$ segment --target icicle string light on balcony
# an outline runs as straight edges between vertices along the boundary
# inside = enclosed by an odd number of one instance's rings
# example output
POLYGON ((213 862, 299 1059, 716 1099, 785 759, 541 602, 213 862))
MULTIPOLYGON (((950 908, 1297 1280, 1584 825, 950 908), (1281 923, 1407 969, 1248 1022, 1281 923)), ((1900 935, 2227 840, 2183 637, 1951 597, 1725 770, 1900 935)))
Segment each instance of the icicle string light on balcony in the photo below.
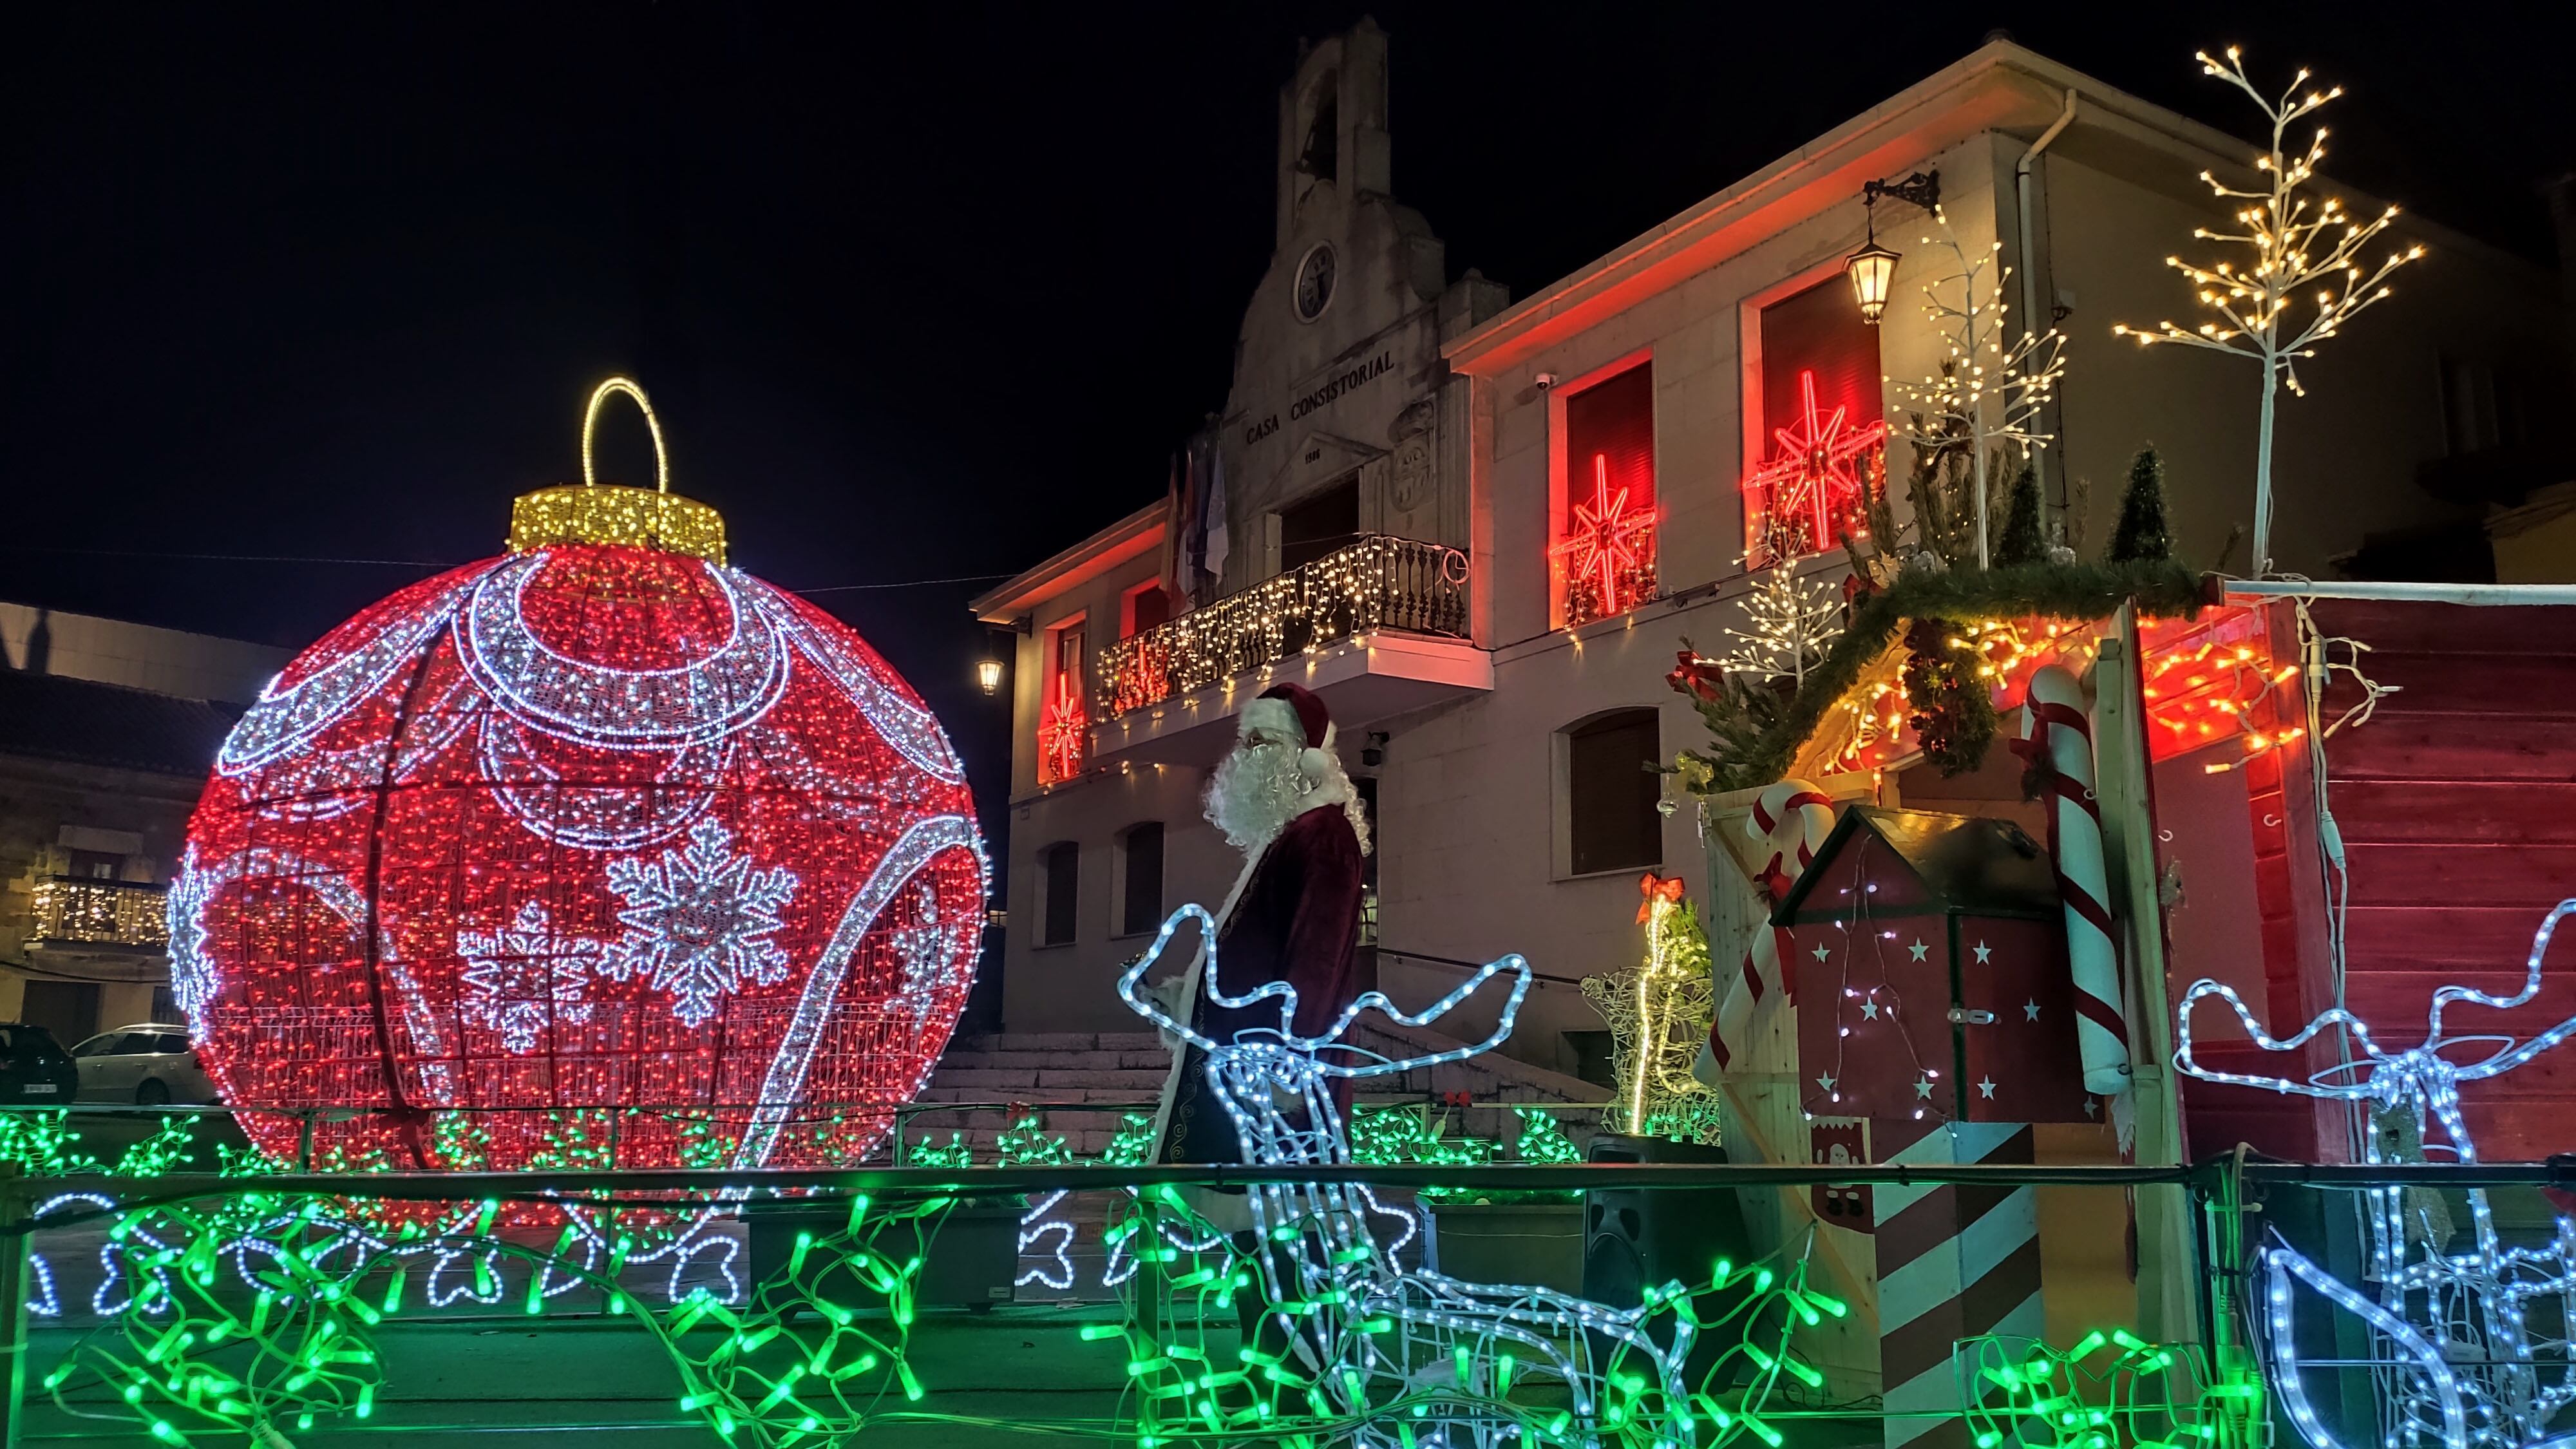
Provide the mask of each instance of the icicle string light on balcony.
POLYGON ((1442 637, 1463 637, 1467 630, 1465 554, 1452 548, 1375 534, 1341 550, 1180 616, 1099 651, 1092 701, 1094 719, 1105 721, 1273 667, 1337 641, 1386 630, 1442 637))
POLYGON ((166 889, 152 884, 67 876, 38 877, 32 890, 34 940, 126 945, 148 948, 167 944, 166 889))
MULTIPOLYGON (((2421 1189, 2378 1185, 2364 1191, 2370 1260, 2355 1287, 2280 1239, 2255 1254, 2265 1292, 2255 1325, 2273 1363, 2273 1381, 2294 1426, 2315 1449, 2430 1449, 2477 1445, 2508 1449, 2562 1442, 2551 1422, 2576 1399, 2576 1383, 2557 1324, 2576 1322, 2576 1223, 2562 1217, 2546 1246, 2511 1245, 2499 1230, 2485 1188, 2468 1188, 2469 1247, 2459 1252, 2444 1195, 2421 1189), (2375 1377, 2385 1405, 2378 1424, 2331 1425, 2308 1391, 2301 1362, 2300 1290, 2318 1304, 2360 1320, 2373 1338, 2371 1357, 2391 1365, 2375 1377)), ((2445 1010, 2461 1004, 2504 1010, 2527 1007, 2540 995, 2544 958, 2558 924, 2576 909, 2573 898, 2552 907, 2534 934, 2521 991, 2506 996, 2454 984, 2434 989, 2422 1042, 2403 1051, 2383 1048, 2360 1017, 2338 1006, 2286 1039, 2273 1037, 2232 987, 2207 978, 2193 984, 2178 1006, 2176 1066, 2202 1080, 2360 1105, 2370 1116, 2364 1160, 2376 1164, 2448 1156, 2464 1165, 2478 1160, 2458 1091, 2462 1083, 2501 1077, 2576 1036, 2576 1017, 2525 1040, 2491 1034, 2447 1035, 2445 1010), (2195 1056, 2194 1007, 2212 997, 2223 1003, 2258 1050, 2293 1055, 2322 1035, 2341 1034, 2345 1060, 2305 1078, 2274 1077, 2205 1067, 2195 1056), (2470 1060, 2461 1047, 2485 1049, 2470 1060)))

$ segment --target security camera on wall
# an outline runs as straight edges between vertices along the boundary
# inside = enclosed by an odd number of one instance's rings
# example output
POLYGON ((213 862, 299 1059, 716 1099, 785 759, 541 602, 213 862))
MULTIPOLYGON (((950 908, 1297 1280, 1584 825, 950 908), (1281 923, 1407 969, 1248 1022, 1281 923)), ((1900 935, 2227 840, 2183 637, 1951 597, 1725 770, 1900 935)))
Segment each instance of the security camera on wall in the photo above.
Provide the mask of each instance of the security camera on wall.
POLYGON ((1558 375, 1552 372, 1540 372, 1535 375, 1533 379, 1534 386, 1541 391, 1546 391, 1554 387, 1558 381, 1558 375))

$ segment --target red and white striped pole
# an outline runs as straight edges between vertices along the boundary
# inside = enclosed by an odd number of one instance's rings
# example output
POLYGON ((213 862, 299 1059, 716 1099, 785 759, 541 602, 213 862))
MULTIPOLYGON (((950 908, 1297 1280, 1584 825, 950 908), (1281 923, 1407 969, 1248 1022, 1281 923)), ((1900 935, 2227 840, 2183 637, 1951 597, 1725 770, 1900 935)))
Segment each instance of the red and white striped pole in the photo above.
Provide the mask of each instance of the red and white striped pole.
POLYGON ((2073 674, 2058 665, 2045 665, 2033 673, 2022 718, 2021 737, 2047 766, 2053 859, 2057 883, 2064 907, 2080 1056, 2086 1091, 2114 1099, 2130 1090, 2131 1062, 2113 922, 2106 905, 2109 898, 2102 829, 2096 797, 2093 749, 2080 686, 2073 674))
MULTIPOLYGON (((1767 858, 1753 871, 1753 881, 1766 907, 1776 906, 1803 872, 1835 824, 1833 804, 1815 784, 1791 778, 1767 788, 1757 798, 1745 824, 1749 834, 1768 845, 1767 858)), ((1735 976, 1720 983, 1719 1001, 1707 1038, 1693 1066, 1693 1076, 1705 1085, 1716 1086, 1746 1039, 1753 1010, 1776 993, 1794 1000, 1795 976, 1784 949, 1788 933, 1764 922, 1756 930, 1735 976)))

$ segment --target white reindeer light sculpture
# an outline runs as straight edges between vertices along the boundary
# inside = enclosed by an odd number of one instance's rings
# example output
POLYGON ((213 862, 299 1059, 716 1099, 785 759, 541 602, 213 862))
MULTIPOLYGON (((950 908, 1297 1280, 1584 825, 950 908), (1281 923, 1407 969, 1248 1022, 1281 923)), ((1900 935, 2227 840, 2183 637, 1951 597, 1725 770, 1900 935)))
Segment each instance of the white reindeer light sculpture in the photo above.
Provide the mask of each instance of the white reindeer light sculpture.
MULTIPOLYGON (((2439 1193, 2384 1185, 2364 1193, 2370 1257, 2361 1285, 2347 1284, 2282 1240, 2255 1254, 2264 1299, 2253 1311, 2276 1391, 2296 1428, 2315 1449, 2529 1449, 2576 1445, 2576 1434, 2551 1424, 2576 1398, 2568 1338, 2576 1328, 2576 1225, 2561 1217, 2546 1246, 2507 1246, 2482 1188, 2466 1191, 2470 1222, 2464 1251, 2439 1193), (2308 1395, 2294 1335, 2300 1287, 2368 1324, 2376 1344, 2378 1424, 2365 1428, 2330 1425, 2308 1395), (2534 1331, 2533 1308, 2546 1300, 2548 1333, 2534 1331)), ((2341 1007, 2323 1013, 2290 1039, 2273 1039, 2231 988, 2204 978, 2180 1002, 2176 1067, 2205 1080, 2367 1105, 2372 1115, 2367 1162, 2418 1161, 2447 1152, 2461 1164, 2478 1160, 2460 1105, 2458 1083, 2502 1076, 2576 1034, 2574 1018, 2524 1042, 2498 1035, 2447 1036, 2443 1012, 2455 1002, 2508 1010, 2529 1004, 2540 990, 2542 963, 2556 926, 2576 908, 2573 898, 2552 908, 2534 935, 2522 991, 2507 997, 2449 984, 2434 991, 2423 1043, 2400 1052, 2383 1049, 2360 1019, 2341 1007), (2348 1033, 2352 1060, 2297 1081, 2204 1068, 2194 1058, 2190 1017, 2198 1001, 2213 996, 2223 1000, 2261 1050, 2289 1053, 2332 1028, 2348 1033), (2460 1045, 2491 1048, 2484 1057, 2464 1064, 2443 1054, 2460 1045)))
MULTIPOLYGON (((1247 1204, 1263 1250, 1242 1269, 1202 1270, 1237 1274, 1225 1291, 1256 1291, 1288 1350, 1269 1356, 1246 1344, 1245 1370, 1179 1375, 1175 1418, 1198 1418, 1189 1431, 1230 1440, 1245 1420, 1219 1408, 1215 1380, 1253 1378, 1253 1417, 1270 1420, 1281 1387, 1303 1388, 1318 1444, 1337 1431, 1368 1445, 1722 1444, 1744 1429, 1771 1438, 1756 1409, 1782 1371, 1822 1383, 1786 1351, 1789 1320, 1845 1311, 1828 1295, 1803 1291, 1803 1263, 1777 1275, 1769 1266, 1719 1264, 1709 1287, 1734 1292, 1737 1315, 1775 1343, 1737 1346, 1755 1373, 1732 1407, 1684 1382, 1684 1367, 1703 1322, 1680 1282, 1648 1292, 1643 1307, 1615 1308, 1540 1287, 1474 1283, 1400 1263, 1367 1225, 1383 1209, 1363 1185, 1251 1185, 1247 1204), (1550 1415, 1508 1402, 1515 1377, 1560 1382, 1567 1407, 1550 1415)), ((1505 955, 1418 1014, 1402 1013, 1380 992, 1365 993, 1318 1035, 1298 1035, 1294 987, 1274 981, 1237 996, 1223 991, 1216 965, 1213 920, 1201 906, 1184 905, 1118 982, 1119 996, 1143 1018, 1204 1054, 1210 1083, 1232 1117, 1246 1165, 1349 1164, 1351 1157, 1334 1085, 1465 1059, 1505 1041, 1532 977, 1524 958, 1505 955), (1195 920, 1208 940, 1205 981, 1210 1000, 1235 1011, 1275 999, 1280 1023, 1216 1042, 1146 997, 1138 986, 1183 924, 1195 920), (1345 1033, 1370 1009, 1409 1027, 1437 1022, 1501 978, 1507 979, 1494 1030, 1474 1045, 1393 1061, 1346 1042, 1345 1033)), ((1204 1224, 1184 1221, 1167 1241, 1203 1248, 1217 1241, 1204 1224)), ((1147 1341, 1130 1371, 1142 1376, 1165 1346, 1147 1341)), ((1292 1444, 1302 1437, 1290 1423, 1275 1422, 1271 1438, 1292 1444)), ((1177 1195, 1166 1195, 1166 1214, 1181 1214, 1177 1195)))

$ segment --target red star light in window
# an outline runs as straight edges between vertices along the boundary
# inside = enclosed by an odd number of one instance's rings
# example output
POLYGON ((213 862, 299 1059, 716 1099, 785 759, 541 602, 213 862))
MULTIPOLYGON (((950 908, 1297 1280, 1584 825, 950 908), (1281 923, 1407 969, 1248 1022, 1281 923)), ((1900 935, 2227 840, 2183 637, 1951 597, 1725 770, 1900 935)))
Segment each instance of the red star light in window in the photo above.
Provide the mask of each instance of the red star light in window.
POLYGON ((1564 539, 1550 549, 1551 557, 1567 559, 1570 577, 1594 583, 1597 606, 1593 617, 1604 617, 1624 611, 1642 599, 1623 597, 1621 580, 1646 562, 1656 515, 1652 507, 1631 514, 1628 507, 1629 489, 1623 486, 1612 494, 1608 481, 1606 455, 1595 454, 1595 488, 1591 502, 1575 504, 1575 520, 1564 539))
POLYGON ((1847 426, 1847 408, 1839 405, 1826 414, 1818 406, 1814 372, 1801 372, 1802 413, 1791 425, 1776 429, 1773 459, 1747 476, 1744 483, 1750 551, 1762 556, 1758 561, 1826 547, 1843 535, 1858 532, 1888 428, 1881 421, 1855 428, 1847 426))
POLYGON ((1039 745, 1045 783, 1058 783, 1073 777, 1080 772, 1087 719, 1070 676, 1058 676, 1055 700, 1048 703, 1043 712, 1039 728, 1039 745))

